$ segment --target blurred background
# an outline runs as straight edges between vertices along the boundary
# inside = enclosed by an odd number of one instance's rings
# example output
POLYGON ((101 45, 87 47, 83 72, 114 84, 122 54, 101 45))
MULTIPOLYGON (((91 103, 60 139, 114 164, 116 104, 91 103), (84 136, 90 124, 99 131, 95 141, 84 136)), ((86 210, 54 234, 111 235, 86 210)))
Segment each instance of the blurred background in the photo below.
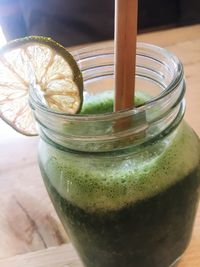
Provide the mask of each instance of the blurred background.
MULTIPOLYGON (((7 41, 17 38, 29 35, 39 35, 50 36, 65 46, 69 46, 111 39, 113 38, 114 26, 114 0, 0 0, 0 23, 5 37, 7 41)), ((200 23, 200 0, 139 0, 139 32, 154 31, 160 29, 200 23)))

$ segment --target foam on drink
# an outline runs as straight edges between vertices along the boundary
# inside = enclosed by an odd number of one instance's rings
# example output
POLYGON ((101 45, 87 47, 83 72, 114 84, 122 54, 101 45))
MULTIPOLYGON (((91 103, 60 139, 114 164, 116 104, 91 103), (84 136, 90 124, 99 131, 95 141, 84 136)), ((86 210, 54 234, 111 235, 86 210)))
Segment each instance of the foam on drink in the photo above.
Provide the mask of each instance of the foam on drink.
POLYGON ((170 136, 159 142, 150 146, 151 148, 143 152, 131 152, 120 157, 114 155, 115 153, 108 154, 108 161, 99 167, 101 154, 99 156, 95 155, 98 160, 96 160, 90 155, 86 153, 70 154, 60 150, 52 149, 51 146, 42 147, 42 151, 41 160, 43 161, 43 154, 46 160, 44 166, 46 175, 48 176, 49 181, 56 190, 62 197, 81 208, 91 211, 103 211, 120 209, 125 206, 151 197, 165 190, 180 180, 188 175, 197 168, 200 160, 199 145, 198 139, 194 137, 194 132, 183 122, 171 137, 170 136), (133 157, 131 153, 136 153, 133 157), (184 151, 181 150, 184 146, 184 151), (48 157, 45 155, 52 155, 48 157))

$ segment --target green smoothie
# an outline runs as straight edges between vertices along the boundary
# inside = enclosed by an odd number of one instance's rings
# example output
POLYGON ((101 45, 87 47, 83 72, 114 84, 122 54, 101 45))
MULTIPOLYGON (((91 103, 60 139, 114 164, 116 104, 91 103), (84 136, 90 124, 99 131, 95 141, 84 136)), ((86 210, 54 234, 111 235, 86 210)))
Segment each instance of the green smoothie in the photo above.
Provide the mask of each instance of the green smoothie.
MULTIPOLYGON (((40 168, 51 199, 63 224, 86 267, 168 267, 180 257, 186 248, 190 239, 193 224, 199 198, 200 180, 200 150, 199 139, 187 124, 183 122, 174 132, 137 150, 130 148, 122 152, 88 153, 72 151, 50 144, 47 139, 40 142, 40 168)), ((109 112, 113 103, 107 97, 107 102, 103 101, 102 104, 95 105, 94 99, 83 108, 83 113, 109 112)), ((143 102, 139 97, 138 105, 143 102)))

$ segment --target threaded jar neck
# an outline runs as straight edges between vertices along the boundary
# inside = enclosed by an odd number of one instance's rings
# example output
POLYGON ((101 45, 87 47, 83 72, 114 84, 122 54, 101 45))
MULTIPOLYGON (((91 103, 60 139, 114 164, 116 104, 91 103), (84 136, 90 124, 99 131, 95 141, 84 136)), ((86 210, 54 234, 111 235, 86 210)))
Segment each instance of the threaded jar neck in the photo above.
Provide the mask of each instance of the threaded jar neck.
MULTIPOLYGON (((59 145, 74 150, 90 152, 102 152, 123 149, 132 146, 137 146, 162 135, 163 136, 175 128, 179 124, 183 117, 185 109, 184 92, 185 94, 185 85, 183 67, 178 58, 163 48, 143 43, 138 43, 136 61, 136 91, 142 91, 148 98, 143 103, 130 110, 126 110, 101 114, 82 114, 70 115, 53 111, 44 106, 32 92, 30 98, 30 103, 39 126, 41 136, 46 138, 59 145)), ((105 47, 101 45, 90 46, 72 53, 76 60, 82 72, 84 81, 84 103, 87 103, 88 99, 101 100, 102 96, 109 95, 112 99, 114 95, 114 51, 112 43, 107 43, 105 47)))

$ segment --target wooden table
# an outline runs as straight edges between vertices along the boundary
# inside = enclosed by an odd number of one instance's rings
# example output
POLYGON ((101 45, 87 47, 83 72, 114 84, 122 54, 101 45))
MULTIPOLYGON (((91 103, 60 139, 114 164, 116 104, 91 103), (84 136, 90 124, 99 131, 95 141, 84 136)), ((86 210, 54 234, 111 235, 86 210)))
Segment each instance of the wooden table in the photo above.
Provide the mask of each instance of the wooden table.
MULTIPOLYGON (((45 190, 37 165, 37 153, 36 153, 38 138, 29 138, 20 135, 0 121, 0 212, 0 267, 77 267, 82 266, 71 245, 57 217, 45 190)), ((187 106, 186 119, 200 136, 200 29, 200 25, 158 32, 140 35, 137 40, 153 43, 165 47, 173 52, 180 57, 184 65, 187 82, 187 95, 186 93, 187 106)), ((200 210, 199 210, 191 243, 181 262, 180 267, 200 267, 200 210)))

